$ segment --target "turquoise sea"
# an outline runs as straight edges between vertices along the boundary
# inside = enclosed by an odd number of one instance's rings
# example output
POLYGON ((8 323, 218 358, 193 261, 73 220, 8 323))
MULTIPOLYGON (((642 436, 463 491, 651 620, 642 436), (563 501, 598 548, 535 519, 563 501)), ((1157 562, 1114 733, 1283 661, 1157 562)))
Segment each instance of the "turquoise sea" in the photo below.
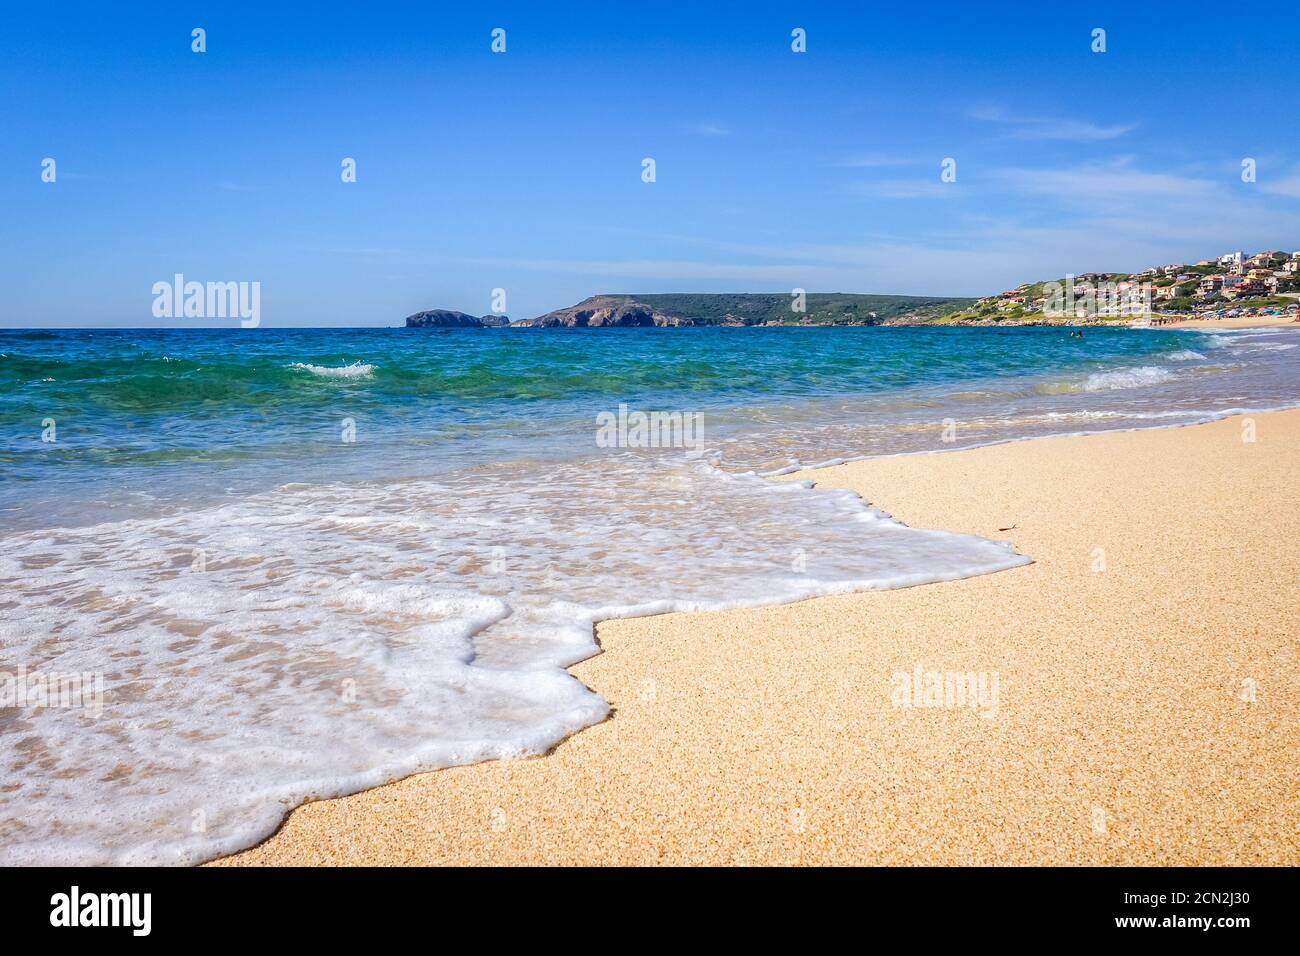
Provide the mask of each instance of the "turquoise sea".
POLYGON ((1241 350, 1222 348, 1233 336, 1153 330, 1089 330, 1081 341, 1056 328, 1007 329, 878 327, 817 329, 435 330, 382 329, 90 331, 0 331, 0 527, 34 527, 156 511, 168 502, 189 503, 272 488, 286 482, 424 475, 496 461, 590 455, 594 415, 624 403, 638 409, 701 412, 729 470, 765 469, 841 456, 936 450, 1050 431, 1133 426, 1159 413, 1176 423, 1237 406, 1263 407, 1287 401, 1294 391, 1293 364, 1234 374, 1241 350), (939 441, 947 417, 962 423, 951 442, 939 441), (340 440, 345 418, 355 423, 355 443, 340 440), (42 442, 50 418, 58 440, 42 442))
POLYGON ((608 705, 563 668, 595 652, 592 624, 607 617, 780 602, 833 591, 905 586, 998 571, 1031 561, 1002 542, 903 526, 851 494, 763 478, 804 465, 864 456, 943 451, 1040 435, 1193 423, 1230 413, 1300 405, 1300 333, 1289 329, 1220 333, 1088 328, 1080 339, 1059 328, 824 328, 545 330, 0 330, 0 693, 18 693, 17 675, 96 674, 103 688, 99 702, 0 708, 0 862, 189 863, 246 846, 270 832, 289 808, 307 799, 350 792, 424 769, 539 752, 607 715, 608 705), (632 436, 603 442, 599 423, 622 412, 693 416, 703 440, 676 447, 641 448, 632 436))

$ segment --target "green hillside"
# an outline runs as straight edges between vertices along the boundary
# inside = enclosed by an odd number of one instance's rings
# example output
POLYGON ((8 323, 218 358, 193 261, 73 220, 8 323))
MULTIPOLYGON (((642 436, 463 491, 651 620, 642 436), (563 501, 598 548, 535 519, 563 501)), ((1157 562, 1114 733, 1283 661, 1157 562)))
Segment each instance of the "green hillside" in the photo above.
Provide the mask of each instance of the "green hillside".
POLYGON ((975 300, 970 298, 839 293, 807 293, 806 311, 803 315, 792 311, 792 295, 783 293, 732 294, 666 293, 662 294, 637 294, 629 297, 660 312, 692 320, 698 324, 728 324, 761 325, 770 323, 791 324, 873 324, 889 320, 906 319, 920 321, 968 308, 975 300))

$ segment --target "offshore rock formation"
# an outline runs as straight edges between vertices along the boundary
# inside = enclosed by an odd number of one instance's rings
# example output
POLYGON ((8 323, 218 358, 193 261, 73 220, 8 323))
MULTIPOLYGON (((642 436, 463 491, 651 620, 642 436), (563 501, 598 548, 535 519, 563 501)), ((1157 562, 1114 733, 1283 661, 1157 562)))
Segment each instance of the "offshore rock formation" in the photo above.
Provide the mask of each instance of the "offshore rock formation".
POLYGON ((575 306, 554 311, 533 319, 519 320, 515 325, 525 327, 630 327, 673 326, 703 324, 690 319, 660 311, 630 296, 598 295, 587 298, 575 306))
POLYGON ((465 313, 452 310, 434 309, 420 312, 407 317, 405 321, 405 328, 476 328, 505 327, 511 324, 508 316, 491 314, 478 317, 465 313))
POLYGON ((408 328, 480 328, 484 326, 481 319, 475 316, 452 310, 434 309, 417 313, 407 317, 404 324, 408 328))

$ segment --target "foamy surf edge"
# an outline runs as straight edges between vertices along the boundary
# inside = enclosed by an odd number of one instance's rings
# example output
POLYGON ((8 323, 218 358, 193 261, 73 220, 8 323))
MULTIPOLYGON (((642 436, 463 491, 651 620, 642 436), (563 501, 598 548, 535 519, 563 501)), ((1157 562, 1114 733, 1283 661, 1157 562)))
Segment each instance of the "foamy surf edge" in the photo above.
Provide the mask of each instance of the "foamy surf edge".
POLYGON ((340 797, 434 769, 539 754, 608 716, 609 704, 566 669, 600 652, 592 631, 599 621, 666 613, 780 605, 827 594, 909 587, 1005 570, 1031 563, 1007 543, 939 530, 908 528, 849 492, 725 473, 703 462, 648 464, 632 459, 561 467, 548 476, 517 475, 508 489, 478 489, 423 480, 299 487, 179 516, 70 529, 68 547, 33 575, 27 552, 51 556, 47 534, 27 533, 0 562, 0 580, 39 593, 62 583, 60 603, 41 603, 27 621, 0 624, 0 646, 67 624, 61 667, 91 670, 106 646, 80 640, 129 614, 132 627, 116 635, 113 651, 163 681, 142 698, 110 702, 107 724, 84 737, 59 714, 41 713, 41 732, 85 778, 40 780, 47 802, 27 803, 30 838, 0 848, 4 863, 132 865, 198 863, 255 845, 276 831, 290 810, 310 800, 340 797), (463 571, 441 557, 431 534, 455 541, 449 553, 492 559, 497 542, 513 540, 528 529, 501 517, 522 506, 531 514, 537 481, 570 490, 579 472, 595 468, 596 490, 618 478, 621 495, 561 505, 533 527, 554 563, 519 558, 525 581, 476 594, 449 584, 463 571), (105 772, 123 759, 111 736, 126 732, 134 761, 153 759, 162 777, 125 780, 119 792, 105 772), (571 567, 594 547, 619 555, 616 561, 547 591, 553 566, 571 567), (359 678, 362 714, 340 704, 335 688, 341 678, 359 678), (205 573, 186 573, 195 550, 238 560, 205 573), (680 508, 647 529, 633 526, 647 504, 680 508), (373 708, 388 685, 411 698, 397 711, 373 708), (204 735, 179 751, 169 744, 177 732, 198 728, 204 735), (108 549, 92 569, 79 559, 87 543, 108 549), (91 617, 77 610, 107 593, 113 604, 91 617), (196 806, 205 810, 205 831, 192 835, 188 816, 196 806), (411 543, 426 545, 418 573, 412 568, 411 543), (806 547, 808 569, 793 567, 792 554, 806 547), (273 675, 313 674, 301 687, 273 675), (353 655, 341 670, 321 658, 353 655), (164 735, 152 729, 163 715, 171 726, 164 735))
MULTIPOLYGON (((1130 419, 1137 421, 1151 421, 1151 424, 1136 424, 1129 427, 1107 427, 1088 430, 1079 429, 1000 438, 987 441, 957 444, 949 448, 937 448, 882 454, 859 455, 809 463, 795 462, 773 469, 754 472, 762 478, 778 478, 804 471, 815 471, 845 464, 871 460, 948 454, 1000 445, 1054 438, 1081 437, 1158 429, 1170 429, 1210 423, 1236 416, 1272 413, 1300 408, 1300 401, 1280 405, 1263 407, 1239 407, 1210 411, 1187 412, 1191 417, 1186 421, 1162 423, 1155 423, 1159 418, 1174 417, 1183 413, 1141 413, 1087 412, 1062 415, 1058 418, 1082 418, 1100 420, 1130 419)), ((935 427, 941 427, 943 422, 936 422, 935 427)))

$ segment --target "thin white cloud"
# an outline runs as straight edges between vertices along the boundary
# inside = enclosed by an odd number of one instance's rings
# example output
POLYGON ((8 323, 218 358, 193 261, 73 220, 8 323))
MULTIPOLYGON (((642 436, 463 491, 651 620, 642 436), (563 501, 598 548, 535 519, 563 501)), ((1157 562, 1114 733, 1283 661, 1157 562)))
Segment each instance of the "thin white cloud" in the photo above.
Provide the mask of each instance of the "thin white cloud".
MULTIPOLYGON (((1289 200, 1300 198, 1300 177, 1275 182, 1271 191, 1244 188, 1231 172, 1215 173, 1220 167, 1181 169, 1154 169, 1137 165, 1130 157, 1057 169, 1003 168, 990 172, 989 181, 1006 194, 1004 224, 1013 230, 1047 221, 1061 222, 1070 232, 1120 261, 1120 250, 1132 248, 1150 249, 1150 259, 1172 261, 1192 250, 1203 250, 1198 258, 1219 249, 1271 247, 1300 232, 1300 207, 1289 200)), ((1026 251, 1033 244, 1026 238, 1026 251)))
POLYGON ((866 180, 850 183, 847 188, 854 195, 864 198, 899 199, 943 199, 954 198, 960 194, 956 183, 947 183, 940 181, 936 170, 933 180, 919 179, 906 179, 866 180))
POLYGON ((1223 184, 1207 178, 1171 171, 1152 171, 1138 168, 1127 157, 1105 162, 1053 169, 1018 167, 1001 168, 995 171, 992 177, 1015 191, 1054 196, 1065 202, 1094 201, 1127 201, 1136 197, 1149 199, 1155 197, 1189 200, 1206 197, 1223 188, 1223 184))
POLYGON ((731 130, 715 122, 698 122, 689 127, 690 131, 697 135, 712 137, 718 137, 730 135, 731 130))
POLYGON ((908 165, 913 165, 916 161, 912 159, 900 156, 880 154, 859 154, 842 159, 831 164, 838 167, 851 168, 875 168, 908 165))
POLYGON ((1300 171, 1284 178, 1275 180, 1265 177, 1259 177, 1258 181, 1260 189, 1269 194, 1284 196, 1290 198, 1300 198, 1300 171))
POLYGON ((823 265, 795 262, 764 264, 635 258, 610 260, 576 259, 460 259, 468 263, 550 273, 569 273, 618 278, 670 280, 709 280, 787 283, 805 278, 809 281, 832 281, 838 272, 823 265))
POLYGON ((1094 142, 1114 139, 1129 132, 1137 127, 1137 123, 1103 125, 1072 117, 1042 117, 1017 115, 995 106, 976 107, 967 113, 970 118, 985 122, 996 123, 1008 128, 1009 136, 1024 140, 1059 140, 1077 142, 1094 142))

